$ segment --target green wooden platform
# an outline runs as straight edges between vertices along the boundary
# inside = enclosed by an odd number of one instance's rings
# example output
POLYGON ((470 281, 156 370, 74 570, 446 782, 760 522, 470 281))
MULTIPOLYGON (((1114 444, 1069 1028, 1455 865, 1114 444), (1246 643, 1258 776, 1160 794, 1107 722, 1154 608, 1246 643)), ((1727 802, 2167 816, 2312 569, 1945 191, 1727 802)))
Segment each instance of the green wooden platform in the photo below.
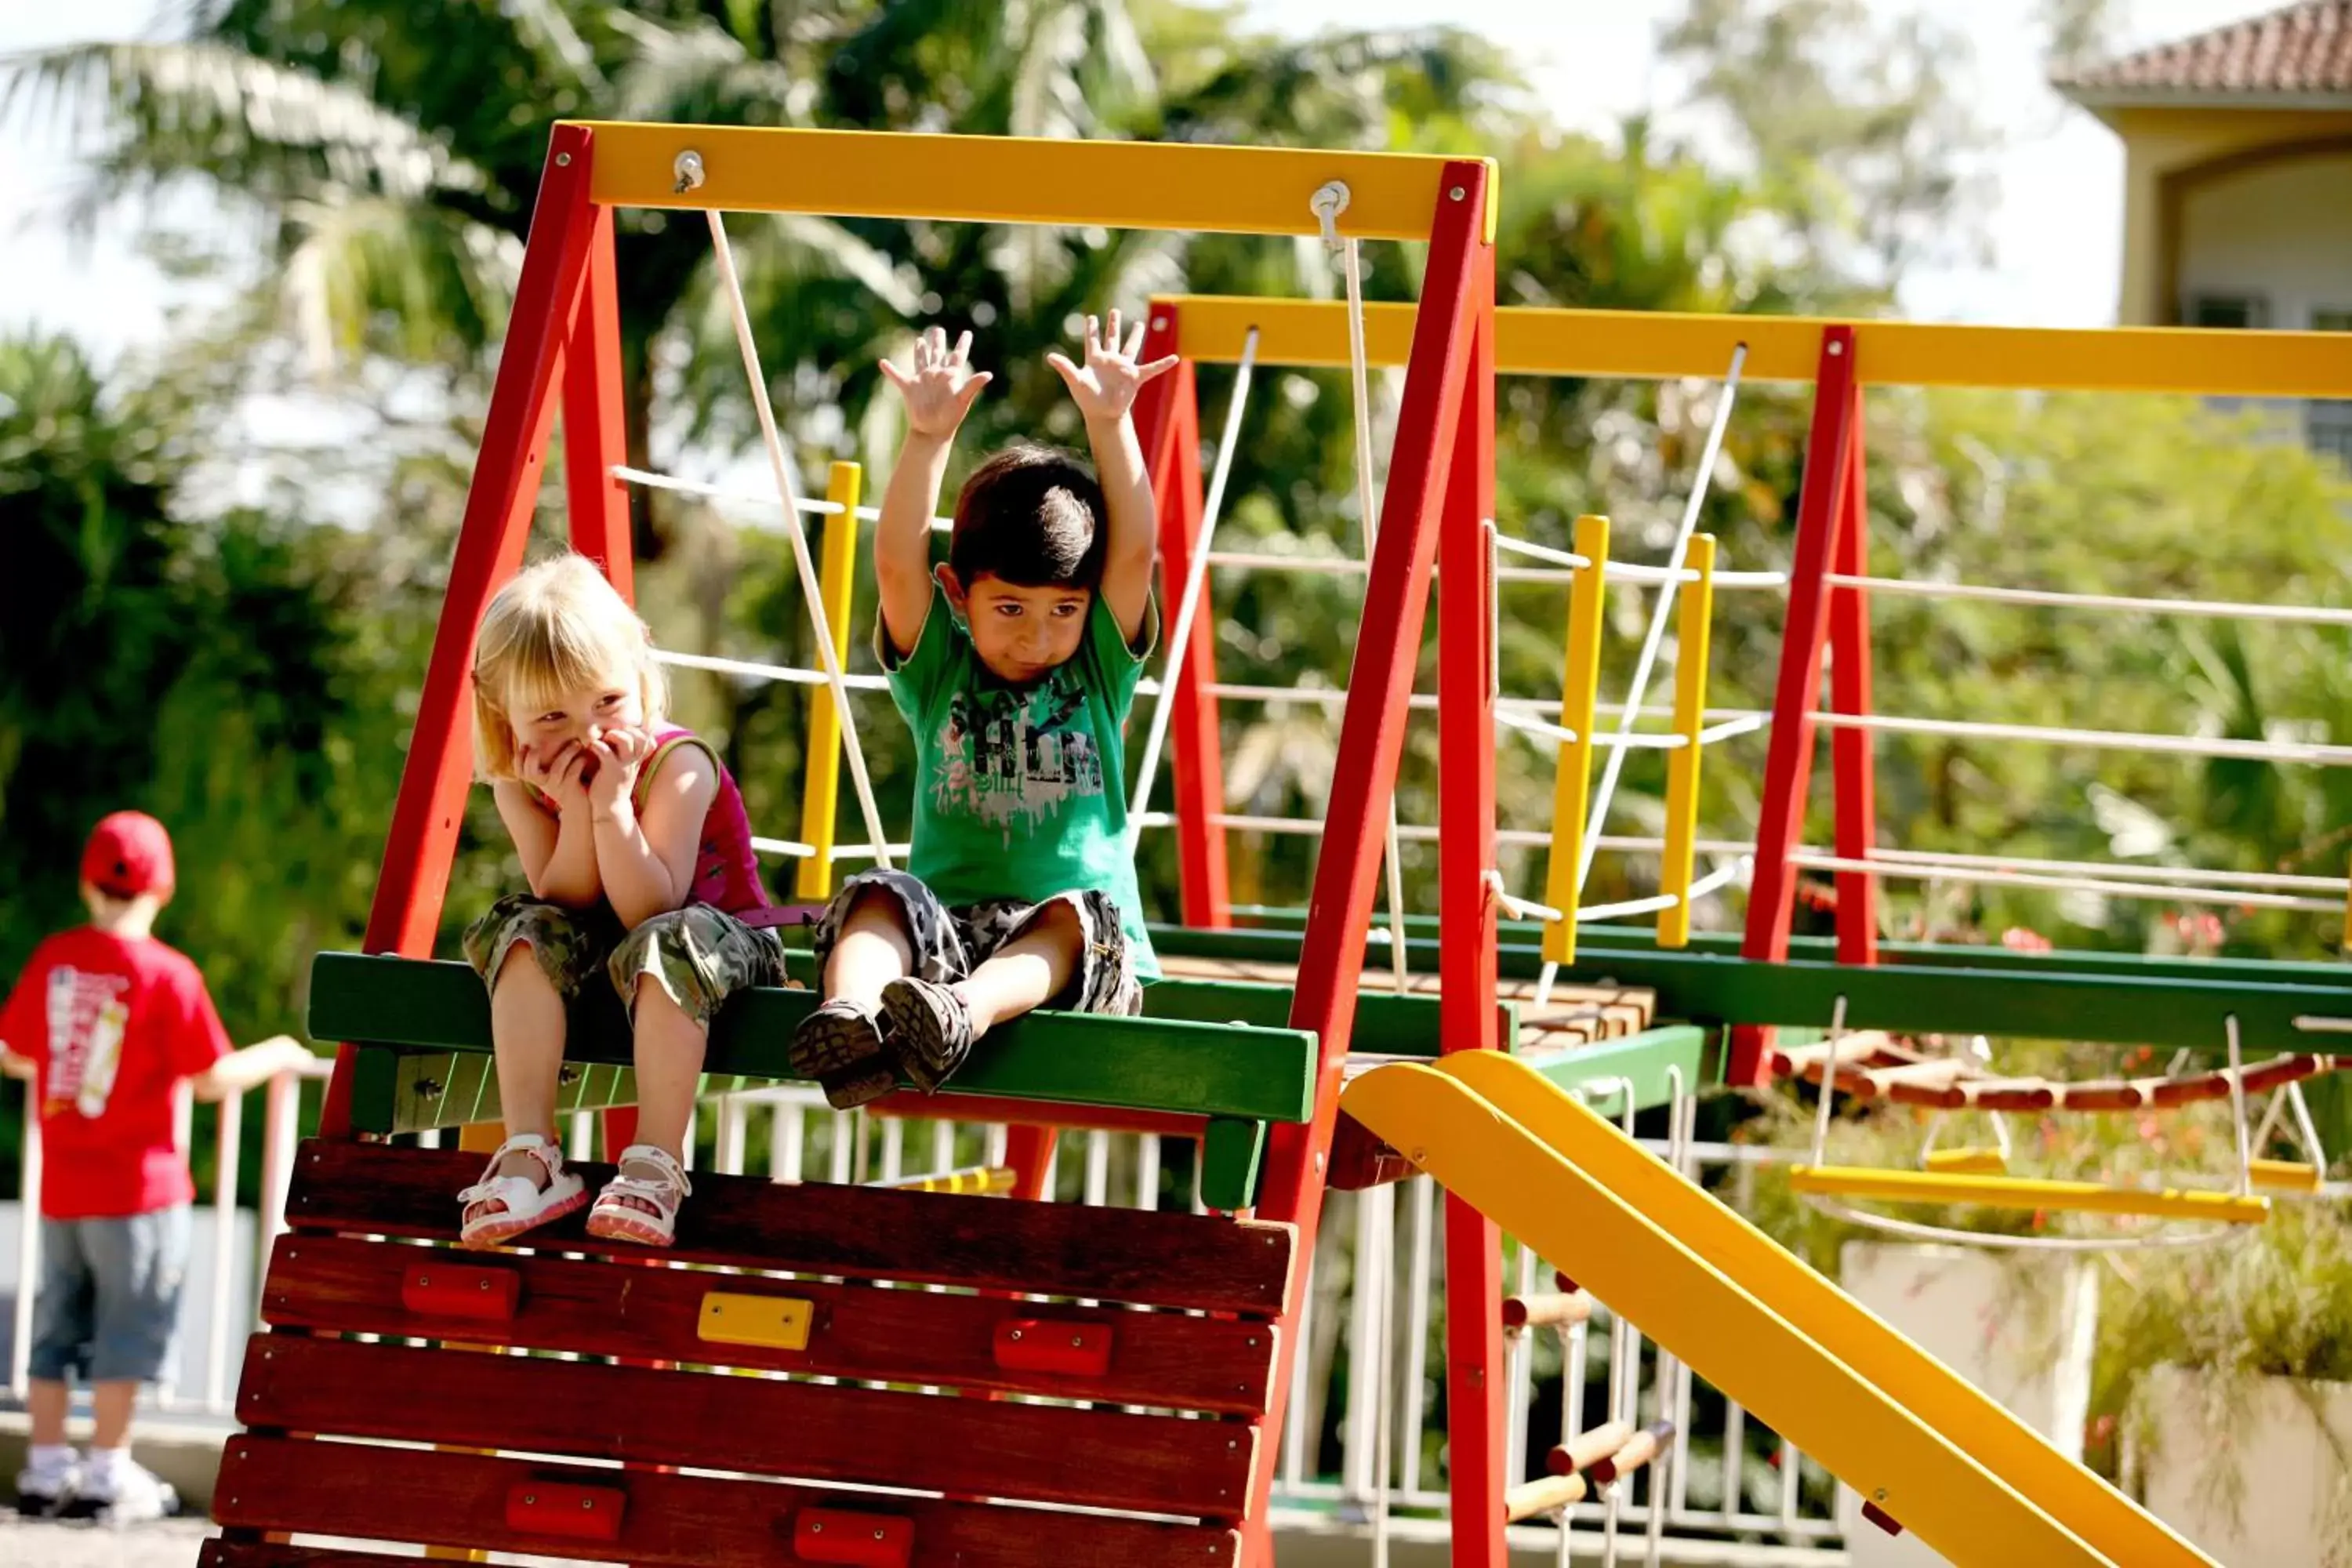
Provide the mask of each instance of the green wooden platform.
MULTIPOLYGON (((963 1093, 1205 1117, 1203 1197, 1215 1207, 1244 1207, 1252 1193, 1267 1128, 1273 1122, 1302 1122, 1312 1118, 1317 1047, 1307 1032, 1257 1025, 1235 1017, 1114 1019, 1041 1011, 993 1035, 954 1080, 963 1093)), ((312 1037, 362 1045, 352 1100, 354 1126, 362 1131, 390 1133, 498 1120, 488 996, 477 974, 461 963, 325 952, 313 963, 309 1026, 312 1037)), ((812 992, 762 988, 734 998, 714 1024, 709 1058, 710 1092, 797 1079, 786 1056, 791 1033, 817 1000, 812 992)), ((575 1007, 566 1055, 578 1072, 563 1096, 571 1109, 629 1102, 630 1041, 618 998, 599 992, 575 1007)), ((944 1096, 941 1113, 951 1114, 953 1096, 944 1096)))
MULTIPOLYGON (((2352 967, 2220 960, 2135 960, 2124 955, 2014 953, 2000 948, 1882 949, 1887 961, 1872 967, 1839 965, 1816 943, 1796 949, 1807 956, 1777 964, 1740 960, 1720 939, 1683 951, 1662 950, 1633 934, 1592 942, 1580 933, 1580 962, 1559 972, 1562 983, 1641 984, 1655 991, 1661 1016, 1703 1023, 1825 1026, 1843 994, 1850 1027, 2062 1039, 2188 1049, 2217 1057, 2226 1049, 2226 1018, 2236 1016, 2247 1053, 2332 1049, 2342 1037, 2298 1029, 2298 1016, 2352 1018, 2352 967)), ((1166 951, 1279 962, 1295 959, 1301 941, 1295 930, 1238 928, 1230 931, 1154 931, 1166 951)), ((1530 942, 1509 942, 1502 949, 1499 966, 1505 975, 1531 976, 1541 969, 1540 949, 1530 942)), ((1434 934, 1408 938, 1409 960, 1416 970, 1436 967, 1434 934)))

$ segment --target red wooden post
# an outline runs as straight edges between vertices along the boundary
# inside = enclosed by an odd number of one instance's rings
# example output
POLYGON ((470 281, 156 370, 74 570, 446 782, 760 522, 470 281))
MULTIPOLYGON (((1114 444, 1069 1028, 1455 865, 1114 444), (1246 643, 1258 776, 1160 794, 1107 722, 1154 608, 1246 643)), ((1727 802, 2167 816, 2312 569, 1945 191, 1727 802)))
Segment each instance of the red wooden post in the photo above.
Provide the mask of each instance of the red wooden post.
MULTIPOLYGON (((495 381, 482 440, 362 945, 366 952, 426 956, 432 952, 473 766, 469 716, 471 658, 478 622, 491 597, 520 563, 541 479, 563 334, 588 266, 597 210, 589 195, 593 132, 568 122, 555 129, 535 206, 514 309, 495 381)), ((340 1051, 320 1121, 323 1137, 349 1137, 354 1052, 348 1045, 340 1051)))
MULTIPOLYGON (((1215 680, 1213 613, 1206 583, 1179 670, 1167 742, 1175 832, 1179 847, 1180 921, 1192 928, 1224 927, 1231 921, 1225 833, 1213 820, 1224 808, 1218 703, 1207 689, 1215 680)), ((1158 519, 1161 613, 1167 625, 1176 614, 1204 524, 1197 378, 1191 361, 1142 388, 1136 408, 1138 426, 1153 487, 1158 519)), ((1181 351, 1180 308, 1171 302, 1153 302, 1143 353, 1147 361, 1181 351)))
MULTIPOLYGON (((1492 250, 1477 254, 1469 310, 1474 328, 1439 542, 1439 626, 1441 1028, 1444 1051, 1497 1048, 1496 958, 1498 910, 1486 879, 1496 858, 1494 603, 1490 527, 1495 510, 1492 250)), ((1457 1568, 1501 1568, 1507 1562, 1505 1495, 1508 1476, 1501 1302, 1504 1291, 1499 1228, 1472 1206, 1449 1193, 1445 1200, 1445 1271, 1452 1560, 1457 1568)))
MULTIPOLYGON (((1796 873, 1789 858, 1801 843, 1813 755, 1814 721, 1829 622, 1827 575, 1834 561, 1853 427, 1853 333, 1850 326, 1826 326, 1817 374, 1816 399, 1800 496, 1800 509, 1751 888, 1742 952, 1746 958, 1778 962, 1788 954, 1796 873)), ((1735 1026, 1726 1079, 1736 1086, 1754 1086, 1767 1081, 1770 1030, 1765 1026, 1735 1026)))
POLYGON ((627 458, 612 210, 599 206, 594 212, 587 267, 572 319, 563 363, 562 422, 571 545, 574 552, 598 561, 622 596, 634 602, 634 546, 629 492, 611 470, 627 458))
MULTIPOLYGON (((1448 163, 1438 201, 1386 489, 1334 769, 1336 781, 1308 908, 1290 1023, 1315 1034, 1321 1048, 1315 1119, 1307 1125, 1277 1125, 1272 1133, 1258 1215, 1298 1227, 1289 1300, 1303 1301, 1324 1194, 1328 1157, 1382 856, 1385 820, 1401 756, 1454 443, 1475 349, 1479 304, 1491 305, 1491 248, 1484 239, 1488 172, 1482 162, 1448 163)), ((1244 1556, 1247 1568, 1272 1568, 1273 1553, 1265 1520, 1297 1336, 1283 1335, 1274 1395, 1253 1474, 1244 1556)))
MULTIPOLYGON (((1867 730, 1840 727, 1832 735, 1835 853, 1841 859, 1867 859, 1874 844, 1874 742, 1867 730)), ((1831 594, 1829 627, 1831 707, 1836 713, 1862 715, 1872 710, 1872 649, 1868 599, 1863 589, 1839 588, 1831 594)), ((1868 535, 1864 427, 1858 379, 1851 385, 1846 417, 1852 433, 1842 486, 1842 518, 1834 555, 1838 575, 1867 575, 1868 535)), ((1837 950, 1841 963, 1867 964, 1877 962, 1877 879, 1866 873, 1839 872, 1835 879, 1837 950)))

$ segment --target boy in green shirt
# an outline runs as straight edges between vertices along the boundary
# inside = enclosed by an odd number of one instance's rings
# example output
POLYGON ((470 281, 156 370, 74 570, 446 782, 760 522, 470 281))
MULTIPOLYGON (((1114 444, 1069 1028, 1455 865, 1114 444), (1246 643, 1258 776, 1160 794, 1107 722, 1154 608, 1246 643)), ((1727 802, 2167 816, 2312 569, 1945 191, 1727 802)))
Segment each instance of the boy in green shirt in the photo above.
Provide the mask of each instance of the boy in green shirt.
POLYGON ((1070 454, 1022 444, 991 457, 969 479, 957 500, 948 563, 931 571, 929 535, 956 431, 991 376, 969 370, 970 332, 950 346, 936 326, 918 340, 912 373, 882 364, 905 402, 908 432, 882 502, 875 551, 881 613, 876 649, 918 748, 918 782, 909 867, 851 878, 818 923, 814 943, 826 1000, 798 1029, 793 1064, 845 1110, 890 1091, 899 1068, 927 1091, 938 1089, 989 1028, 1048 1003, 1072 1010, 1129 1016, 1140 1009, 1139 975, 1156 975, 1127 842, 1123 725, 1158 626, 1151 594, 1155 509, 1130 407, 1139 388, 1178 361, 1138 364, 1143 325, 1123 344, 1118 312, 1087 321, 1085 365, 1049 354, 1083 416, 1099 479, 1070 454))

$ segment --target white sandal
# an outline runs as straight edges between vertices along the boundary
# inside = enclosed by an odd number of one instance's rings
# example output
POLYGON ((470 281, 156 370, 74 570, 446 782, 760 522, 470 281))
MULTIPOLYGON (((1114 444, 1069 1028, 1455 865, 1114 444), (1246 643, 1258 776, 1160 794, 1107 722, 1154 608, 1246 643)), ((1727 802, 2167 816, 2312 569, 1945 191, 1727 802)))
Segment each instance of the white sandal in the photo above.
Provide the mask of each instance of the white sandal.
POLYGON ((589 1236, 656 1247, 667 1247, 674 1242, 677 1209, 693 1188, 680 1164, 667 1151, 656 1145, 633 1144, 623 1151, 616 1163, 618 1172, 596 1197, 586 1226, 589 1236), (652 1166, 659 1173, 652 1180, 625 1173, 632 1165, 652 1166))
POLYGON ((481 1179, 457 1194, 465 1209, 459 1241, 467 1247, 494 1247, 521 1234, 578 1210, 589 1200, 582 1178, 566 1171, 561 1148, 542 1134, 526 1133, 509 1137, 492 1155, 481 1179), (529 1154, 541 1165, 545 1184, 535 1184, 527 1176, 499 1173, 500 1165, 509 1154, 529 1154))

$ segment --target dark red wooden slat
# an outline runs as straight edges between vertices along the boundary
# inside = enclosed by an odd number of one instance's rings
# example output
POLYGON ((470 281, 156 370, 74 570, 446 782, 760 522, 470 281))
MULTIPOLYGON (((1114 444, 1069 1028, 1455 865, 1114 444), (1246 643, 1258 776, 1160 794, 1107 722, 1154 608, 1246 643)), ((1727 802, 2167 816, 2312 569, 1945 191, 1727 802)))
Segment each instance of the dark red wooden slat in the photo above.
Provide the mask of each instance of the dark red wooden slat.
POLYGON ((1251 1425, 699 1373, 437 1351, 269 1333, 249 1343, 238 1400, 239 1419, 253 1427, 679 1466, 1182 1515, 1231 1518, 1243 1513, 1255 1432, 1251 1425))
POLYGON ((198 1568, 414 1568, 415 1556, 390 1555, 346 1548, 299 1546, 273 1542, 248 1542, 213 1539, 202 1543, 198 1568))
MULTIPOLYGON (((226 1446, 215 1517, 232 1527, 627 1562, 653 1568, 714 1568, 786 1563, 799 1516, 806 1510, 881 1515, 912 1527, 911 1568, 1030 1568, 1047 1563, 1076 1568, 1219 1568, 1237 1562, 1237 1539, 1233 1531, 1029 1509, 817 1489, 779 1483, 592 1468, 482 1455, 241 1436, 226 1446), (527 1533, 509 1528, 506 1503, 519 1484, 621 1488, 627 1496, 621 1533, 611 1542, 527 1533)), ((366 1556, 207 1555, 222 1568, 303 1563, 323 1568, 368 1568, 387 1559, 366 1556)), ((289 1548, 229 1548, 231 1552, 278 1552, 289 1548)))
MULTIPOLYGON (((1287 1226, 1170 1213, 1010 1203, 989 1197, 696 1174, 695 1193, 681 1213, 674 1259, 1104 1300, 1240 1314, 1275 1315, 1282 1307, 1296 1231, 1287 1226)), ((300 1147, 287 1214, 294 1226, 454 1240, 458 1209, 455 1194, 481 1173, 478 1154, 313 1140, 300 1147)), ((641 1254, 640 1248, 586 1237, 583 1213, 535 1233, 552 1250, 641 1254)), ((592 1189, 609 1178, 609 1166, 581 1165, 592 1189)))
POLYGON ((1262 1414, 1270 1382, 1276 1330, 1268 1323, 1158 1312, 1052 1306, 972 1296, 667 1268, 626 1268, 532 1255, 483 1254, 311 1234, 280 1237, 264 1291, 263 1316, 280 1327, 520 1346, 648 1362, 683 1362, 819 1373, 861 1380, 1029 1393, 1245 1415, 1262 1414), (712 1290, 793 1298, 814 1302, 815 1321, 806 1351, 715 1343, 698 1337, 703 1297, 712 1290), (1078 1337, 1087 1353, 1108 1334, 1108 1365, 1098 1373, 1071 1373, 1066 1365, 1088 1360, 1049 1353, 1078 1337), (511 1293, 517 1304, 511 1319, 493 1319, 446 1310, 511 1293), (446 1302, 438 1292, 446 1279, 464 1286, 446 1302), (1009 1342, 1010 1325, 1036 1325, 1009 1342), (1034 1354, 1006 1355, 1004 1341, 1034 1354))

